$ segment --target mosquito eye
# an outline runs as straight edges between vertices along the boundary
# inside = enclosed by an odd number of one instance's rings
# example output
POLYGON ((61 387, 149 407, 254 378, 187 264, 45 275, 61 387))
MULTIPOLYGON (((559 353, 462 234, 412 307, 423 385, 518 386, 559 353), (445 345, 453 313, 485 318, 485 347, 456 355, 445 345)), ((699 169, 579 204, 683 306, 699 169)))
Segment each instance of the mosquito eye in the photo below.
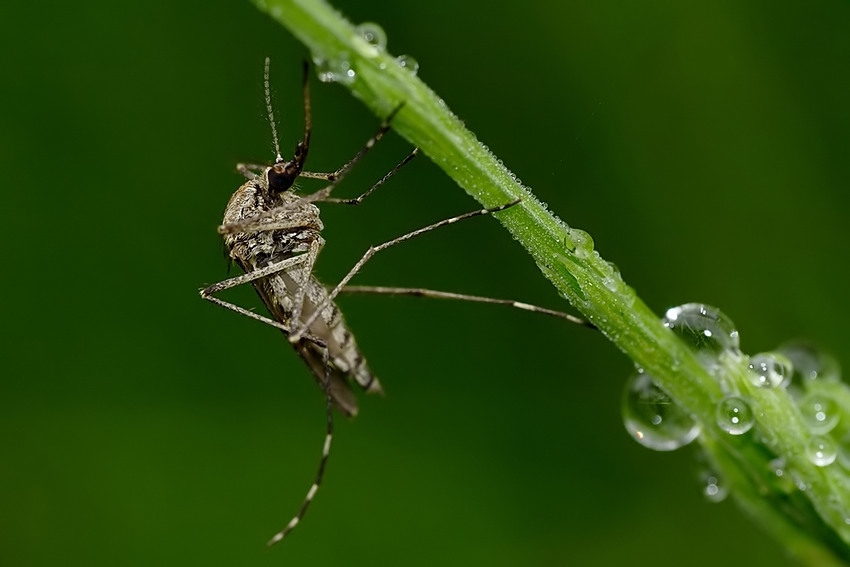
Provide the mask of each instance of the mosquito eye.
POLYGON ((276 165, 268 170, 267 176, 268 182, 269 192, 273 194, 279 194, 284 192, 291 188, 294 180, 293 176, 287 173, 283 165, 276 165))

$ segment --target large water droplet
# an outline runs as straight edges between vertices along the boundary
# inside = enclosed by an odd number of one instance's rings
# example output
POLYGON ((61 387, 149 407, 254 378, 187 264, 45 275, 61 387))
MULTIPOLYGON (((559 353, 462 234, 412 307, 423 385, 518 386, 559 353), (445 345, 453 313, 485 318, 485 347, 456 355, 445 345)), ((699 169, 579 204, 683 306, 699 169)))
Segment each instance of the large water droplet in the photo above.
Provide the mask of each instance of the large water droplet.
POLYGON ((396 59, 400 66, 406 69, 416 76, 419 68, 419 64, 416 59, 409 55, 399 55, 396 59))
POLYGON ((374 48, 374 52, 373 56, 384 50, 387 43, 387 37, 385 32, 379 24, 372 22, 365 22, 356 27, 356 31, 360 37, 364 39, 370 46, 374 48))
POLYGON ((720 367, 719 356, 724 353, 739 353, 739 337, 734 325, 730 319, 718 309, 704 304, 696 303, 691 303, 668 309, 661 322, 689 345, 705 368, 714 375, 720 367))
POLYGON ((594 250, 594 242, 590 234, 580 229, 570 228, 568 231, 569 237, 573 240, 574 248, 570 251, 580 258, 589 258, 594 250))
POLYGON ((828 466, 834 462, 837 455, 837 451, 835 443, 829 436, 814 436, 808 442, 806 448, 807 456, 814 465, 821 467, 828 466))
POLYGON ((784 387, 791 380, 792 367, 790 361, 783 355, 776 353, 761 353, 750 358, 749 367, 749 376, 752 384, 758 387, 769 388, 784 387))
POLYGON ((717 406, 716 413, 716 419, 718 424, 723 430, 732 435, 740 435, 750 430, 753 426, 755 422, 755 416, 748 402, 741 397, 733 396, 729 396, 720 401, 717 406))
POLYGON ((836 402, 826 394, 818 392, 810 392, 799 401, 798 405, 804 421, 806 425, 813 434, 820 435, 824 435, 832 430, 837 425, 840 416, 840 412, 836 402))
POLYGON ((690 443, 700 434, 700 427, 687 412, 671 400, 669 396, 654 383, 649 375, 643 372, 636 372, 626 381, 623 398, 622 407, 624 424, 628 432, 641 444, 651 449, 661 451, 671 451, 690 443))
POLYGON ((834 358, 811 343, 800 341, 785 343, 777 350, 788 358, 793 366, 793 373, 792 382, 796 385, 803 387, 812 380, 836 381, 840 379, 840 368, 838 363, 834 358))

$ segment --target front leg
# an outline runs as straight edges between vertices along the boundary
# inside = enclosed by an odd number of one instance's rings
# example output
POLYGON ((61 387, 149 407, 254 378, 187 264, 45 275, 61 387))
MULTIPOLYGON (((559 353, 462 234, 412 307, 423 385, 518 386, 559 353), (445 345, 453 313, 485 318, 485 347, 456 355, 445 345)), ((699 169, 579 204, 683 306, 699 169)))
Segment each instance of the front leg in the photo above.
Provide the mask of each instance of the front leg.
POLYGON ((303 309, 304 300, 317 257, 324 243, 323 239, 320 237, 311 242, 309 250, 298 258, 304 258, 303 265, 300 269, 302 276, 295 291, 293 304, 292 319, 293 326, 298 326, 300 322, 303 309))
POLYGON ((199 293, 202 298, 215 304, 248 317, 259 321, 281 330, 288 336, 291 331, 289 327, 278 321, 258 314, 234 304, 213 296, 218 292, 246 284, 279 272, 287 270, 304 263, 307 259, 307 253, 281 261, 247 273, 227 279, 204 288, 199 293))
POLYGON ((267 165, 248 163, 239 163, 236 167, 238 172, 249 180, 256 180, 268 166, 267 165))
POLYGON ((274 218, 284 212, 293 210, 298 204, 286 205, 266 211, 252 217, 219 226, 217 231, 222 235, 242 233, 249 234, 279 230, 286 231, 304 230, 308 229, 319 230, 322 228, 315 222, 308 222, 303 219, 289 220, 281 218, 270 222, 266 219, 274 218))

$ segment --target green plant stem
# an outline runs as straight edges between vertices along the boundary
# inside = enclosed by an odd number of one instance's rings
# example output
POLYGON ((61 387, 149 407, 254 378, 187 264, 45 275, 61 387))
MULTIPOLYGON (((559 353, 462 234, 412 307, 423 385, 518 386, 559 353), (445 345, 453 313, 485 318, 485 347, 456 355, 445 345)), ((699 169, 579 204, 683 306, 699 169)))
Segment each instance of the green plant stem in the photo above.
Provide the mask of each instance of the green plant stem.
MULTIPOLYGON (((314 59, 344 70, 346 63, 356 73, 353 80, 342 83, 379 117, 385 117, 400 104, 404 105, 393 121, 393 128, 428 156, 483 206, 490 207, 521 199, 520 204, 498 214, 498 219, 527 251, 558 291, 614 344, 655 379, 664 390, 703 425, 702 443, 713 462, 729 476, 739 503, 801 559, 823 565, 850 557, 850 532, 831 497, 845 479, 835 468, 817 468, 804 456, 806 441, 798 412, 784 391, 750 389, 745 393, 754 395, 762 435, 757 442, 752 436, 735 437, 722 433, 715 424, 715 407, 723 395, 720 385, 703 367, 688 346, 677 338, 622 280, 618 272, 595 251, 589 234, 569 227, 546 209, 470 131, 455 117, 440 98, 412 72, 399 64, 394 57, 366 42, 349 22, 322 0, 255 0, 258 6, 275 18, 311 50, 314 59), (806 493, 798 491, 790 504, 769 476, 767 462, 777 455, 785 456, 801 482, 811 485, 806 493), (763 490, 776 491, 774 499, 764 497, 763 490)), ((725 362, 728 371, 747 385, 745 359, 732 357, 725 362)))
POLYGON ((352 25, 321 0, 257 0, 258 5, 278 20, 312 51, 314 58, 332 61, 348 61, 356 72, 356 79, 346 86, 381 118, 401 104, 405 105, 393 120, 393 129, 419 148, 483 206, 493 207, 521 198, 521 203, 497 215, 500 221, 528 251, 546 276, 571 303, 617 346, 667 387, 664 376, 685 374, 693 378, 688 382, 670 379, 668 393, 695 415, 713 413, 712 399, 721 396, 719 385, 703 369, 688 348, 663 326, 656 315, 624 284, 614 268, 592 249, 592 241, 586 233, 568 227, 543 206, 507 169, 451 112, 439 97, 417 77, 402 67, 386 52, 376 50, 357 35, 352 25))

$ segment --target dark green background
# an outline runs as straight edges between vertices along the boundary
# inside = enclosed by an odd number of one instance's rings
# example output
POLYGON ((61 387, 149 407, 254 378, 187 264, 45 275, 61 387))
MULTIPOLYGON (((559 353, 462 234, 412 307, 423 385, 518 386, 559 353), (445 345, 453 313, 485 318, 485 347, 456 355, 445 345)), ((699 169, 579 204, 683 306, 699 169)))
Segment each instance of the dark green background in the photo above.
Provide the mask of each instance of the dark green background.
MULTIPOLYGON (((323 397, 279 333, 199 300, 196 289, 227 276, 216 227, 229 194, 241 183, 233 164, 272 158, 262 102, 262 60, 269 54, 283 144, 290 149, 301 129, 300 64, 305 49, 248 2, 120 2, 0 5, 0 170, 4 242, 2 372, 0 395, 0 560, 4 565, 621 565, 783 565, 784 552, 728 502, 716 506, 702 501, 694 452, 656 454, 633 443, 620 424, 620 390, 631 363, 597 334, 548 318, 502 308, 402 298, 346 297, 340 302, 388 396, 362 400, 362 414, 352 422, 341 420, 325 484, 304 524, 280 547, 268 551, 264 540, 288 521, 311 481, 323 436, 323 397)), ((847 240, 850 167, 850 4, 843 1, 786 2, 446 1, 413 2, 348 0, 336 4, 353 21, 379 21, 388 32, 390 52, 416 56, 422 77, 506 164, 566 221, 591 233, 599 249, 656 312, 691 300, 718 305, 737 323, 745 352, 760 352, 798 335, 813 338, 848 362, 847 240)), ((359 283, 428 286, 565 307, 525 254, 492 219, 476 219, 388 252, 362 272, 359 283)), ((324 208, 327 244, 317 269, 324 281, 335 282, 368 245, 477 206, 426 159, 419 159, 359 209, 324 208)), ((378 124, 342 87, 315 83, 312 170, 331 169, 348 158, 378 124)), ((392 134, 339 190, 354 196, 410 150, 392 134)), ((230 298, 254 306, 250 289, 230 298)))

